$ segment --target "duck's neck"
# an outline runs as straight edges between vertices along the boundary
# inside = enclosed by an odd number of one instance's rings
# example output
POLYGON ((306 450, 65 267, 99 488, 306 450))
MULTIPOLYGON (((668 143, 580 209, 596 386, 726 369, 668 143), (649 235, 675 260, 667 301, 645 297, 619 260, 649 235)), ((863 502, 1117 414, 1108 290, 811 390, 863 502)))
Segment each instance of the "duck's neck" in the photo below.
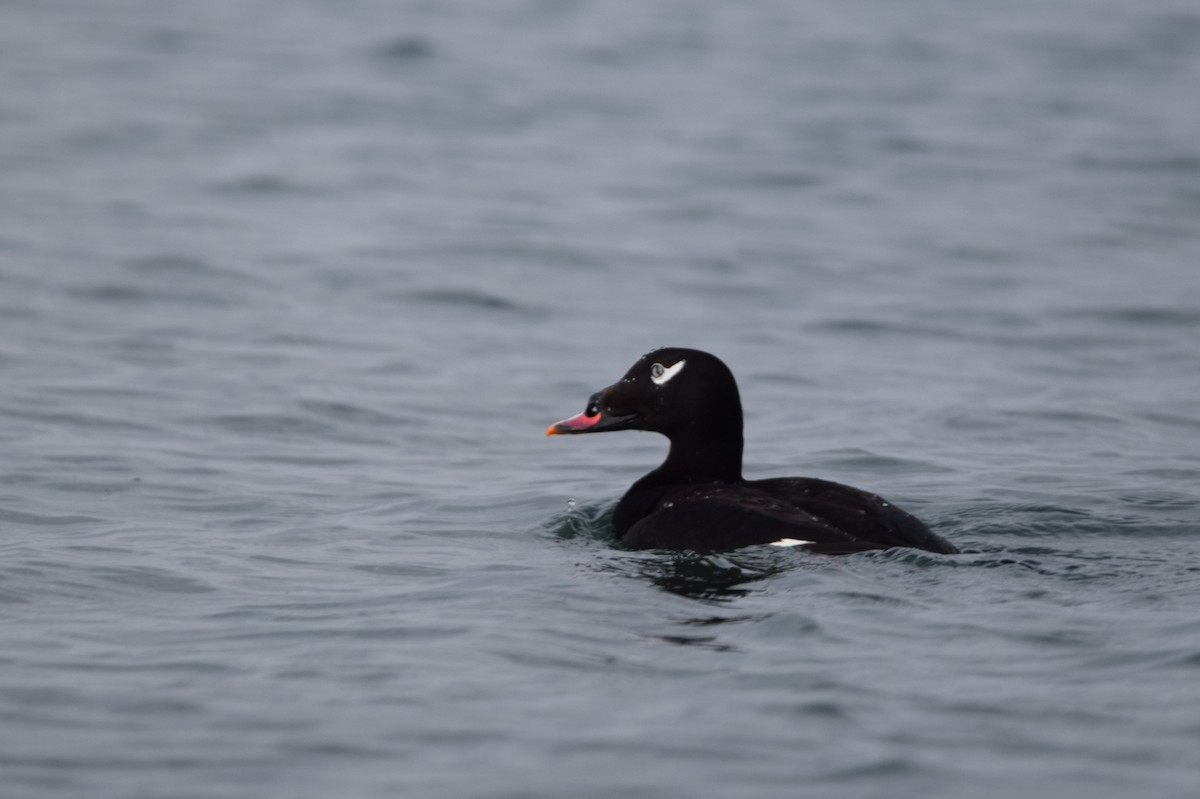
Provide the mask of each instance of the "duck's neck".
POLYGON ((703 435, 673 436, 666 461, 650 475, 656 477, 655 482, 693 483, 706 482, 737 482, 741 480, 743 445, 743 435, 739 425, 737 429, 710 431, 703 435))

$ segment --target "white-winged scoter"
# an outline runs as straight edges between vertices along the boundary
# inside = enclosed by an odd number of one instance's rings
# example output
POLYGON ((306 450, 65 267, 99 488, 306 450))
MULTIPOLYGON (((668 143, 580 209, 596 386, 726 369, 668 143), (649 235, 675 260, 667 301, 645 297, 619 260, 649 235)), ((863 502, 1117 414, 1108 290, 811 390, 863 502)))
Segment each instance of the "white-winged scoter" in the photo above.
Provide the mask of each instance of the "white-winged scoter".
POLYGON ((644 355, 618 382, 592 395, 583 414, 550 425, 546 435, 587 433, 632 429, 658 432, 670 439, 670 451, 663 464, 634 483, 617 505, 613 520, 616 533, 629 548, 727 550, 752 545, 775 544, 834 554, 905 546, 948 555, 959 551, 916 518, 875 494, 833 482, 814 478, 790 477, 749 481, 742 478, 743 418, 737 383, 727 366, 714 355, 693 349, 663 348, 644 355))

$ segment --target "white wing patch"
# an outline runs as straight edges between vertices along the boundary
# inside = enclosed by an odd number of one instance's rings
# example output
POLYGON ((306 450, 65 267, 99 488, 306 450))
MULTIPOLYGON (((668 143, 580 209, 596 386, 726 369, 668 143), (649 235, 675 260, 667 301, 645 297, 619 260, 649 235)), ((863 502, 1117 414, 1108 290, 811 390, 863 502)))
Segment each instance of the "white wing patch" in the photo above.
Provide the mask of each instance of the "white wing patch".
POLYGON ((653 364, 651 368, 651 379, 654 384, 659 386, 663 386, 679 373, 684 367, 686 360, 682 360, 669 367, 664 368, 661 364, 653 364))
POLYGON ((769 545, 781 547, 794 547, 812 544, 814 544, 814 541, 803 540, 790 538, 784 538, 770 543, 769 545))

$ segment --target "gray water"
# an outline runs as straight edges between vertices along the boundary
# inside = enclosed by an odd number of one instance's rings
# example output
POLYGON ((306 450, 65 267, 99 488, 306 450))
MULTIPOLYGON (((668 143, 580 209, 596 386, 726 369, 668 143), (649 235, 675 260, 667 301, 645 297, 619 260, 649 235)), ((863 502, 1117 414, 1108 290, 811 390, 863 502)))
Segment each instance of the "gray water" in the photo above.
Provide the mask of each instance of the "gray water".
POLYGON ((948 797, 1197 797, 1200 782, 1200 11, 1192 0, 685 2, 530 0, 518 2, 11 0, 0 5, 0 783, 5 797, 948 797), (900 551, 833 558, 763 547, 720 555, 622 551, 608 523, 615 500, 665 453, 662 439, 638 432, 547 441, 542 432, 656 345, 700 347, 721 355, 739 378, 747 414, 747 476, 817 475, 881 492, 970 553, 952 557, 900 551))

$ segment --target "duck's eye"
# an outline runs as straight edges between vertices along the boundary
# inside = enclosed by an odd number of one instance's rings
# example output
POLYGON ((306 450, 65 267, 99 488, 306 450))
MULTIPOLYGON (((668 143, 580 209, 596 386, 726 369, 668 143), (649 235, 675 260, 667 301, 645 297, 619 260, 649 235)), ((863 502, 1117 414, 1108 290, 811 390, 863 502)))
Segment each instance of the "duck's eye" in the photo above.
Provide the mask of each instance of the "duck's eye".
POLYGON ((589 418, 593 417, 597 415, 601 412, 597 402, 593 402, 589 403, 585 411, 585 416, 589 418))
POLYGON ((681 360, 669 367, 664 367, 659 363, 654 363, 651 367, 650 371, 651 379, 653 383, 660 386, 664 385, 682 370, 686 362, 685 360, 681 360))

